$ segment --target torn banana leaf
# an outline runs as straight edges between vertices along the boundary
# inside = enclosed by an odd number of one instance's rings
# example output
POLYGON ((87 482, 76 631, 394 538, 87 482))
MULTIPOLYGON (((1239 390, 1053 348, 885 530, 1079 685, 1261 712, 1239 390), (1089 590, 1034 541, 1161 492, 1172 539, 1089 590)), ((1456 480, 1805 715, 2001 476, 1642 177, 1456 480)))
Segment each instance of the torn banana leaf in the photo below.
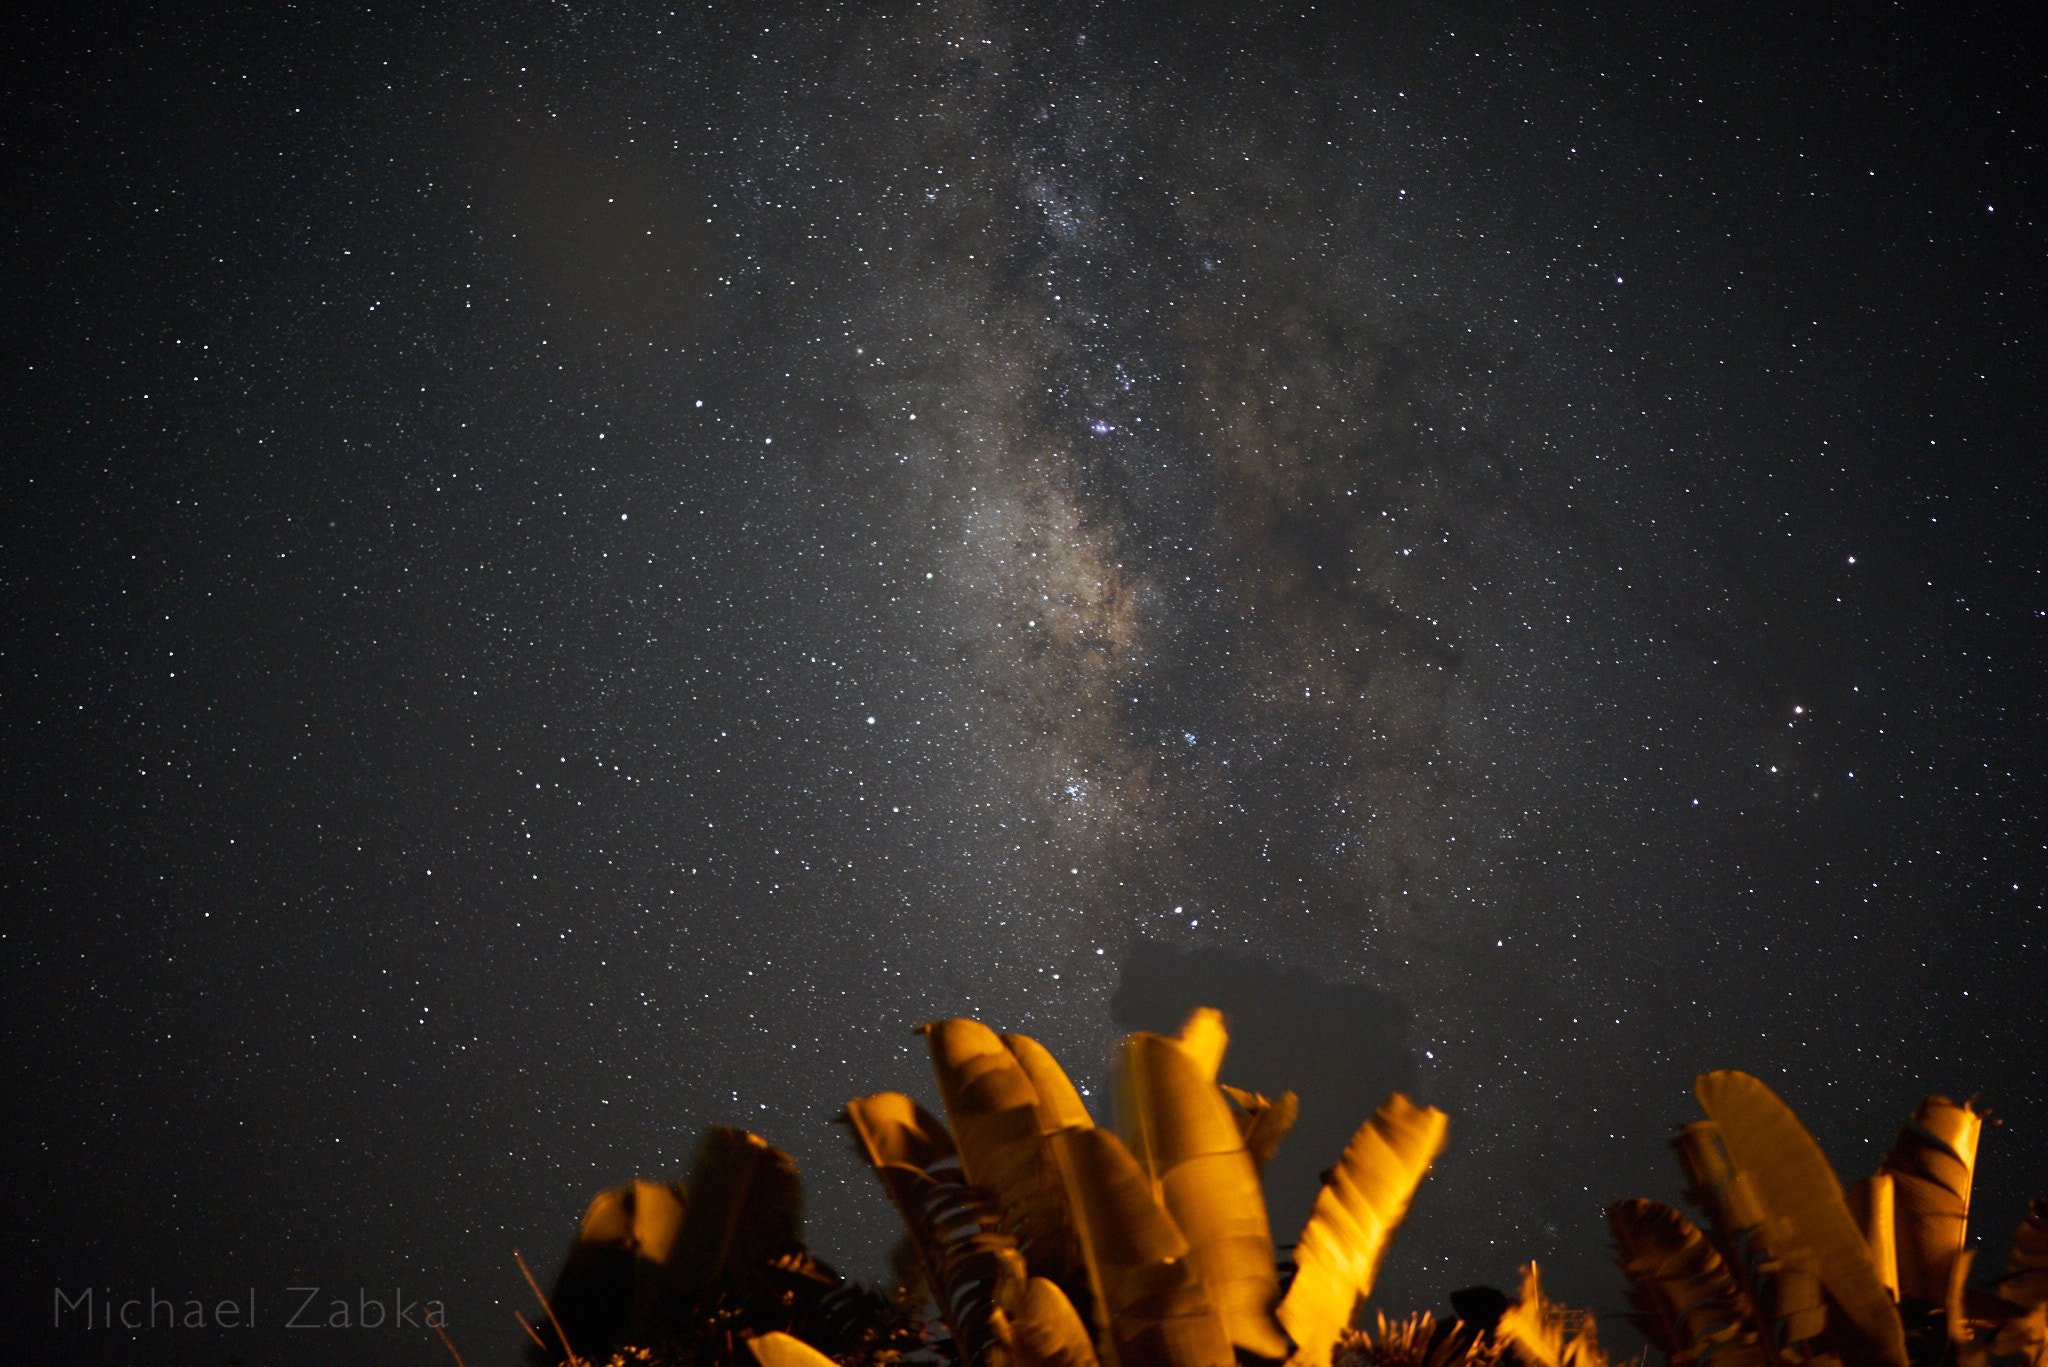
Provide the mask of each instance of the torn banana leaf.
POLYGON ((1687 1124, 1673 1143, 1689 1181, 1689 1198, 1709 1213, 1719 1251, 1749 1298, 1768 1349, 1780 1350, 1818 1337, 1827 1325, 1826 1308, 1814 1259, 1808 1250, 1798 1244, 1789 1222, 1771 1213, 1754 1188, 1748 1174, 1736 1168, 1715 1122, 1687 1124))
POLYGON ((1880 1166, 1894 1181, 1894 1221, 1900 1297, 1917 1298, 1939 1305, 1945 1302, 1952 1264, 1966 1246, 1968 1214, 1975 1158, 1984 1118, 1970 1105, 1959 1105, 1942 1096, 1930 1096, 1921 1103, 1900 1133, 1880 1166))
POLYGON ((1630 1282, 1636 1323, 1675 1367, 1711 1359, 1716 1367, 1768 1367, 1756 1310, 1713 1244, 1682 1213, 1654 1201, 1635 1199, 1612 1204, 1606 1212, 1620 1255, 1617 1261, 1630 1282))
MULTIPOLYGON (((1033 1271, 1060 1281, 1078 1273, 1079 1250, 1063 1187, 1044 1147, 1043 1100, 1018 1056, 994 1032, 976 1021, 956 1019, 921 1026, 968 1182, 989 1191, 1004 1219, 1012 1225, 1033 1271)), ((1055 1098, 1049 1108, 1056 1118, 1065 1107, 1065 1098, 1055 1098)))
POLYGON ((1532 1261, 1522 1269, 1521 1298, 1507 1308, 1496 1328, 1496 1334, 1513 1345, 1530 1367, 1606 1367, 1607 1360, 1599 1345, 1594 1319, 1590 1313, 1569 1311, 1549 1301, 1542 1295, 1538 1265, 1532 1261))
POLYGON ((599 1192, 589 1204, 548 1299, 574 1350, 581 1356, 606 1359, 618 1343, 640 1339, 647 1329, 651 1307, 672 1284, 673 1270, 668 1264, 688 1205, 688 1192, 679 1185, 640 1180, 599 1192))
POLYGON ((1889 1367, 1906 1367, 1905 1333, 1897 1308, 1882 1282, 1862 1235, 1847 1207, 1840 1183, 1822 1151, 1791 1110, 1762 1081, 1739 1071, 1718 1071, 1697 1077, 1695 1091, 1702 1106, 1716 1126, 1736 1167, 1748 1176, 1768 1212, 1788 1222, 1793 1240, 1810 1254, 1816 1275, 1848 1322, 1840 1330, 1889 1367))
POLYGON ((1325 1181, 1295 1250, 1298 1272, 1276 1315, 1297 1347, 1290 1361, 1297 1367, 1328 1367, 1332 1345, 1349 1324, 1358 1300, 1369 1293, 1391 1234, 1403 1218, 1416 1189, 1445 1140, 1448 1119, 1437 1109, 1417 1107, 1397 1092, 1357 1131, 1325 1181))
POLYGON ((957 1154, 942 1124, 907 1097, 894 1092, 848 1101, 844 1116, 898 1211, 963 1361, 968 1367, 999 1362, 1008 1354, 1004 1307, 1023 1301, 1026 1276, 1024 1259, 983 1192, 971 1186, 950 1162, 957 1154))
POLYGON ((959 1158, 955 1144, 945 1125, 904 1094, 890 1092, 854 1099, 846 1104, 845 1117, 869 1162, 878 1169, 888 1166, 903 1166, 924 1172, 959 1158))
MULTIPOLYGON (((1279 1292, 1271 1235, 1258 1174, 1230 1105, 1208 1070, 1211 1061, 1177 1039, 1141 1032, 1125 1037, 1119 1055, 1117 1100, 1125 1142, 1189 1246, 1191 1258, 1233 1344, 1265 1358, 1284 1358, 1290 1347, 1273 1316, 1279 1292)), ((1189 1024, 1202 1023, 1206 1047, 1220 1060, 1222 1021, 1218 1013, 1198 1011, 1189 1024)))
POLYGON ((676 1269, 671 1261, 689 1205, 687 1189, 683 1185, 637 1180, 631 1184, 602 1193, 585 1213, 581 1238, 607 1238, 635 1253, 632 1325, 635 1332, 644 1330, 655 1301, 676 1283, 676 1269))
POLYGON ((599 1192, 587 1208, 578 1234, 581 1239, 615 1244, 652 1263, 665 1263, 670 1256, 688 1204, 687 1190, 679 1185, 636 1179, 633 1183, 599 1192))
POLYGON ((1060 1131, 1048 1141, 1067 1187, 1094 1298, 1099 1329, 1098 1356, 1105 1367, 1235 1367, 1230 1339, 1189 1256, 1189 1246, 1167 1212, 1154 1199, 1150 1182, 1126 1147, 1108 1129, 1075 1127, 1060 1131))
POLYGON ((1260 1094, 1225 1085, 1221 1090, 1237 1108, 1236 1117, 1246 1148, 1256 1168, 1261 1171, 1276 1153, 1281 1142, 1294 1125, 1298 1115, 1298 1098, 1294 1092, 1284 1092, 1278 1099, 1269 1099, 1260 1094))

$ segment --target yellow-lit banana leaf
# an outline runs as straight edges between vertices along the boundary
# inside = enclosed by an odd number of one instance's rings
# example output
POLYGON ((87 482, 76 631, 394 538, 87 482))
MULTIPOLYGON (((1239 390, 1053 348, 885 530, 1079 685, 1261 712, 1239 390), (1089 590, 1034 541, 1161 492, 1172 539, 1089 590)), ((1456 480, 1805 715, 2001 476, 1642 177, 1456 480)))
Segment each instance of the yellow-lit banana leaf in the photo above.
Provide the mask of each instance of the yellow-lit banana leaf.
POLYGON ((2000 1286, 2000 1295, 2015 1304, 2025 1307, 2038 1307, 2048 1304, 2048 1200, 2033 1200, 2026 1217, 2015 1230, 2006 1265, 2007 1273, 2000 1286))
MULTIPOLYGON (((1078 1248, 1062 1185, 1046 1151, 1041 1097, 1022 1062, 996 1033, 974 1020, 952 1019, 919 1027, 929 1043, 934 1070, 968 1182, 989 1191, 1005 1219, 1013 1226, 1033 1272, 1059 1281, 1077 1273, 1078 1248)), ((1062 1096, 1046 1107, 1056 1118, 1066 1104, 1062 1096)))
POLYGON ((1319 1193, 1296 1248, 1297 1274, 1278 1311, 1278 1319, 1297 1347, 1290 1361, 1298 1367, 1328 1367, 1332 1345, 1349 1324, 1359 1298, 1369 1293, 1388 1242, 1447 1135, 1447 1117, 1435 1108, 1420 1108, 1396 1093, 1356 1132, 1319 1193))
POLYGON ((1896 1139, 1880 1168, 1893 1178, 1898 1291, 1901 1297, 1916 1297, 1938 1305, 1945 1302, 1953 1262, 1966 1246, 1968 1212, 1975 1160, 1983 1119, 1970 1105, 1958 1105, 1945 1097, 1931 1096, 1922 1102, 1896 1139))
POLYGON ((1716 1127, 1735 1166, 1747 1176, 1767 1211, 1789 1223, 1792 1241, 1806 1250, 1820 1281, 1848 1321, 1841 1331, 1889 1367, 1906 1367, 1903 1326, 1896 1306, 1883 1284, 1833 1170, 1818 1145, 1790 1109, 1762 1081, 1739 1071, 1716 1071, 1696 1078, 1696 1096, 1716 1127))
POLYGON ((636 1179, 633 1183, 601 1192, 586 1210, 579 1235, 581 1242, 611 1244, 634 1254, 632 1325, 636 1330, 644 1326, 655 1298, 675 1282, 675 1269, 669 1264, 688 1208, 688 1190, 680 1185, 636 1179))
POLYGON ((1171 1218, 1153 1197, 1151 1182, 1116 1135, 1105 1129, 1072 1127, 1054 1134, 1048 1142, 1067 1187, 1095 1302, 1099 1331, 1098 1354, 1105 1367, 1234 1367, 1235 1359, 1228 1335, 1189 1256, 1189 1247, 1171 1218))
POLYGON ((958 1155, 942 1124, 909 1098, 894 1092, 848 1101, 845 1118, 899 1213, 963 1361, 971 1366, 1000 1360, 1008 1337, 1002 1308, 1024 1300, 1025 1263, 1013 1238, 1001 1229, 999 1215, 949 1162, 958 1155))
POLYGON ((1599 1345, 1594 1317, 1589 1313, 1575 1314, 1548 1301, 1541 1291, 1538 1265, 1532 1261, 1522 1269, 1521 1297, 1501 1316, 1495 1334, 1515 1346, 1523 1360, 1532 1367, 1606 1367, 1607 1360, 1599 1345))
POLYGON ((1181 1040, 1140 1032, 1124 1038, 1117 1071, 1119 1115, 1126 1144, 1190 1248, 1192 1261, 1233 1344, 1267 1358, 1286 1357, 1289 1345, 1272 1315, 1279 1296, 1272 1240, 1258 1174, 1228 1100, 1215 1083, 1209 1065, 1223 1053, 1221 1016, 1199 1010, 1189 1023, 1210 1053, 1201 1055, 1181 1040))
POLYGON ((1687 1124, 1672 1144, 1688 1177, 1690 1199, 1709 1212, 1720 1252, 1747 1293, 1769 1347, 1779 1349, 1818 1337, 1827 1325, 1826 1306, 1813 1257, 1796 1239, 1789 1222, 1772 1214, 1754 1188, 1748 1174, 1735 1167, 1716 1123, 1708 1121, 1687 1124))
POLYGON ((1097 1367, 1098 1361, 1086 1326, 1065 1293, 1054 1282, 1042 1277, 1031 1277, 1017 1313, 1011 1319, 1012 1349, 1019 1367, 1097 1367))
POLYGON ((726 1274, 749 1279, 787 1246, 800 1241, 803 1197, 800 1178, 793 1159, 758 1136, 732 1127, 712 1126, 698 1152, 687 1183, 690 1199, 678 1231, 670 1262, 676 1286, 689 1289, 705 1286, 726 1274))
POLYGON ((578 1354, 603 1359, 620 1342, 638 1339, 647 1326, 649 1312, 658 1297, 673 1285, 675 1269, 669 1264, 688 1203, 688 1192, 679 1185, 640 1180, 598 1192, 585 1211, 576 1239, 565 1258, 548 1300, 578 1354))
POLYGON ((747 1343, 760 1367, 838 1367, 834 1360, 802 1340, 790 1334, 777 1331, 750 1337, 747 1343))
POLYGON ((1881 1282, 1896 1301, 1899 1295, 1898 1262, 1895 1229, 1895 1185, 1891 1172, 1881 1170, 1871 1176, 1860 1180, 1849 1188, 1847 1199, 1851 1212, 1864 1236, 1865 1244, 1881 1282))
POLYGON ((587 1207, 578 1235, 581 1239, 613 1244, 630 1250, 638 1257, 657 1264, 668 1261, 687 1206, 687 1191, 678 1185, 637 1179, 632 1183, 600 1192, 587 1207))
POLYGON ((1269 1099, 1261 1094, 1225 1085, 1221 1089, 1236 1107, 1236 1117, 1246 1148, 1256 1168, 1261 1171, 1274 1155, 1285 1136, 1292 1128, 1298 1116, 1298 1098, 1294 1092, 1284 1092, 1278 1099, 1269 1099))
POLYGON ((1657 1202, 1635 1199, 1612 1204, 1606 1212, 1620 1255, 1617 1261, 1630 1282, 1636 1322, 1675 1367, 1711 1360, 1715 1367, 1768 1367, 1755 1308, 1712 1243, 1681 1213, 1657 1202))
POLYGON ((923 1173, 959 1158, 957 1149, 945 1125, 905 1094, 889 1092, 854 1099, 846 1104, 846 1119, 869 1162, 877 1168, 904 1167, 923 1173))

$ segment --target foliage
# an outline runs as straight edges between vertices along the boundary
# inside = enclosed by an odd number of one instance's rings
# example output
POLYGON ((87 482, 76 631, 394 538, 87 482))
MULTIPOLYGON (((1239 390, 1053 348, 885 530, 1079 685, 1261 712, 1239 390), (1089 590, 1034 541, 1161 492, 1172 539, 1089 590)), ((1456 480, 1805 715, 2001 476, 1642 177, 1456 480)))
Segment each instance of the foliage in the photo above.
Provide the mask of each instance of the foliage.
MULTIPOLYGON (((1113 1057, 1115 1128, 1097 1127, 1060 1064, 1037 1042, 962 1019, 922 1026, 946 1116, 942 1120, 896 1092, 851 1099, 842 1117, 905 1225, 888 1293, 844 1281, 801 1242, 802 1186, 789 1156, 740 1129, 711 1129, 684 1184, 638 1180, 594 1197, 531 1334, 536 1367, 1214 1367, 1503 1367, 1608 1367, 1592 1315, 1549 1302, 1531 1262, 1514 1301, 1488 1287, 1452 1293, 1459 1319, 1441 1323, 1427 1314, 1353 1327, 1392 1238, 1447 1135, 1447 1118, 1396 1093, 1360 1126, 1328 1172, 1288 1264, 1277 1261, 1259 1174, 1292 1126, 1297 1106, 1218 1083, 1230 1036, 1220 1013, 1199 1009, 1175 1036, 1131 1034, 1113 1057)), ((1672 1144, 1703 1225, 1653 1200, 1620 1201, 1607 1211, 1638 1327, 1676 1367, 2048 1367, 2048 1202, 2037 1202, 2016 1232, 1995 1293, 1969 1286, 1968 1211, 1984 1111, 1931 1096, 1912 1114, 1877 1171, 1847 1190, 1792 1110, 1755 1077, 1721 1071, 1700 1076, 1694 1089, 1707 1118, 1684 1126, 1672 1144)))
POLYGON ((1824 1155, 1789 1107, 1756 1078, 1735 1071, 1702 1074, 1694 1090, 1709 1120, 1685 1125, 1673 1145, 1688 1182, 1687 1196, 1709 1219, 1704 1233, 1676 1211, 1641 1199, 1608 1208, 1618 1253, 1645 1334, 1676 1364, 1716 1362, 1727 1367, 1983 1367, 1994 1357, 2017 1357, 2029 1367, 2048 1367, 2048 1205, 2039 1202, 2017 1232, 1998 1296, 1970 1289, 1966 1218, 1984 1114, 1974 1105, 1931 1096, 1916 1109, 1876 1172, 1845 1193, 1824 1155))
POLYGON ((1347 1329, 1340 1335, 1332 1353, 1333 1367, 1495 1367, 1506 1350, 1504 1343, 1492 1333, 1467 1327, 1460 1319, 1441 1323, 1425 1311, 1390 1321, 1382 1311, 1376 1317, 1377 1330, 1347 1329))
POLYGON ((626 1352, 627 1360, 706 1367, 757 1367, 747 1343, 763 1333, 789 1333, 851 1367, 881 1367, 923 1343, 919 1309, 842 1280, 800 1243, 801 1187, 793 1161, 755 1135, 714 1126, 699 1149, 687 1185, 639 1181, 601 1192, 591 1201, 562 1267, 527 1356, 535 1364, 604 1362, 626 1352))
POLYGON ((1680 1212, 1655 1202, 1637 1199, 1611 1205, 1608 1214, 1623 1270, 1631 1281, 1635 1323, 1675 1367, 1713 1359, 1719 1367, 1764 1367, 1766 1359, 1755 1305, 1710 1240, 1680 1212))
POLYGON ((1515 1350, 1517 1356, 1529 1367, 1607 1367, 1607 1359, 1598 1342, 1597 1328, 1590 1313, 1569 1310, 1548 1300, 1541 1291, 1538 1265, 1532 1261, 1522 1269, 1521 1298, 1501 1316, 1495 1335, 1515 1350))

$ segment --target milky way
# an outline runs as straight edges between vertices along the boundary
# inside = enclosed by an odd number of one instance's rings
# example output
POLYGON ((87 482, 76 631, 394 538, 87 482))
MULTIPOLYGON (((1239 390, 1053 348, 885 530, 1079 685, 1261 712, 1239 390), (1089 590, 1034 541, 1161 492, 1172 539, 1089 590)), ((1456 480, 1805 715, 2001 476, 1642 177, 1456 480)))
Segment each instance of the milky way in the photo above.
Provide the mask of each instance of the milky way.
POLYGON ((1271 1173, 1276 1229, 1298 1221, 1341 1136, 1394 1084, 1450 1112, 1452 1141, 1385 1266, 1384 1304, 1422 1308, 1537 1257, 1567 1300, 1618 1313, 1601 1207, 1678 1190, 1664 1140, 1702 1069, 1747 1067, 1777 1085, 1854 1177, 1926 1091, 1987 1092, 2009 1123, 1985 1143, 1979 1233, 2010 1228, 2041 1141, 2042 806, 2020 757, 2042 746, 2038 238, 2016 188, 2040 171, 2015 58, 1968 35, 1591 14, 910 3, 719 12, 557 7, 451 17, 279 16, 90 34, 52 27, 23 159, 19 291, 39 324, 8 405, 10 900, 34 913, 6 942, 20 992, 16 1227, 43 1231, 11 1281, 435 1284, 482 1353, 511 1349, 509 1249, 554 1257, 591 1191, 634 1175, 678 1177, 706 1123, 745 1124, 799 1158, 818 1252, 861 1277, 882 1275, 892 1217, 831 1117, 855 1093, 934 1090, 912 1025, 958 1014, 1037 1036, 1098 1100, 1109 1041, 1207 993, 1230 996, 1245 1046, 1225 1080, 1303 1090, 1302 1146, 1271 1173))

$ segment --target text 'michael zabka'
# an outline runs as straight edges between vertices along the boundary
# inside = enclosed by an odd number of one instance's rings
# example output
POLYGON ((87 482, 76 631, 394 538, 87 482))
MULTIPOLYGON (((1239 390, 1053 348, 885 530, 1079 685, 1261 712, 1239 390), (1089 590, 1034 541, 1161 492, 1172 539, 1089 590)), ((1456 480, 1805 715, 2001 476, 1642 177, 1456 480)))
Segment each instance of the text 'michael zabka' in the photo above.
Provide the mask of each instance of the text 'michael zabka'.
MULTIPOLYGON (((257 1296, 252 1286, 243 1299, 165 1298, 152 1287, 146 1296, 117 1297, 111 1288, 85 1288, 74 1297, 58 1286, 53 1289, 53 1323, 59 1329, 142 1331, 160 1329, 229 1329, 258 1327, 257 1296)), ((281 1326, 286 1329, 446 1328, 449 1320, 441 1300, 406 1301, 400 1289, 394 1288, 389 1303, 359 1287, 354 1300, 331 1296, 321 1303, 322 1286, 293 1286, 285 1288, 285 1303, 297 1305, 281 1326)))

